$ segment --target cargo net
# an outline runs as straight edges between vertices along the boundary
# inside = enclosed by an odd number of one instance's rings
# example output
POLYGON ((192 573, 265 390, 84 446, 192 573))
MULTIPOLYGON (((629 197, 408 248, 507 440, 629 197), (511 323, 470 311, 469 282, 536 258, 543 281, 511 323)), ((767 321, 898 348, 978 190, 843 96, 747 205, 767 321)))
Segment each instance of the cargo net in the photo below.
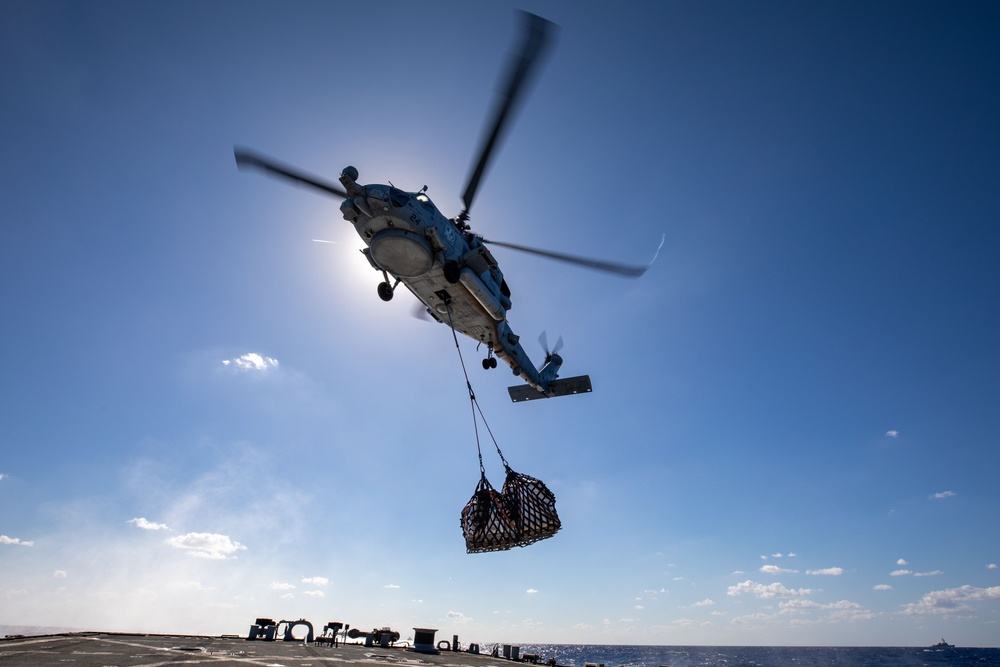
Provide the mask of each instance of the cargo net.
MULTIPOLYGON (((514 547, 522 547, 552 536, 561 529, 561 524, 556 511, 554 494, 538 479, 512 471, 493 435, 479 406, 469 380, 453 323, 452 332, 465 377, 471 402, 481 478, 472 497, 461 512, 461 525, 468 553, 478 553, 508 550, 514 547), (486 476, 480 444, 479 427, 480 418, 488 433, 506 471, 506 477, 502 490, 498 493, 489 482, 486 476)), ((450 325, 451 321, 450 300, 444 299, 450 325)))
POLYGON ((468 553, 476 553, 507 550, 517 546, 522 547, 552 536, 562 527, 555 508, 555 496, 540 480, 514 471, 506 466, 507 476, 501 492, 497 493, 483 473, 473 496, 462 512, 461 523, 468 553))

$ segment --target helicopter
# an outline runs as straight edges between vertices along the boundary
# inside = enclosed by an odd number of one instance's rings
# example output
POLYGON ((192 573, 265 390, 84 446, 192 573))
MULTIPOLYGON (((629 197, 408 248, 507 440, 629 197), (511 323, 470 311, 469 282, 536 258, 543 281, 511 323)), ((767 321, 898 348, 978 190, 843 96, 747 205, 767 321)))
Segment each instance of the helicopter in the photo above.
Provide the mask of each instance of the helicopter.
POLYGON ((372 267, 384 276, 376 291, 383 301, 390 301, 401 283, 421 302, 429 316, 487 347, 487 356, 481 361, 484 369, 497 368, 499 356, 525 384, 507 388, 513 402, 592 392, 589 375, 561 379, 557 376, 564 359, 558 354, 562 339, 550 351, 543 335, 540 339, 546 355, 540 368, 536 368, 511 329, 506 313, 512 308, 511 291, 487 244, 529 253, 572 264, 629 277, 640 277, 651 265, 640 267, 602 261, 487 239, 472 232, 468 219, 473 200, 490 160, 533 73, 551 43, 554 23, 523 11, 522 42, 507 64, 506 84, 496 106, 463 195, 464 208, 454 219, 444 216, 427 195, 426 185, 418 192, 406 192, 390 184, 358 184, 359 171, 351 165, 342 170, 338 185, 248 149, 236 147, 234 152, 238 168, 257 170, 344 200, 339 208, 345 220, 351 223, 367 247, 361 250, 372 267))

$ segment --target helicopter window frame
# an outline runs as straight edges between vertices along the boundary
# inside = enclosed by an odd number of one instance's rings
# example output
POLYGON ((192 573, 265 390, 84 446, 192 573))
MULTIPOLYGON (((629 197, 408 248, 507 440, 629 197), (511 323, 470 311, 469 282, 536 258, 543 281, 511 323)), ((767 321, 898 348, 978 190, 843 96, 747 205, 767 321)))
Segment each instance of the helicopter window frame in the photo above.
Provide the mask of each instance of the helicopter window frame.
POLYGON ((390 201, 395 208, 403 208, 409 204, 411 200, 411 196, 407 193, 395 187, 389 187, 389 197, 390 201))
POLYGON ((413 198, 429 211, 433 213, 438 211, 435 205, 431 200, 426 194, 421 192, 416 194, 413 198))

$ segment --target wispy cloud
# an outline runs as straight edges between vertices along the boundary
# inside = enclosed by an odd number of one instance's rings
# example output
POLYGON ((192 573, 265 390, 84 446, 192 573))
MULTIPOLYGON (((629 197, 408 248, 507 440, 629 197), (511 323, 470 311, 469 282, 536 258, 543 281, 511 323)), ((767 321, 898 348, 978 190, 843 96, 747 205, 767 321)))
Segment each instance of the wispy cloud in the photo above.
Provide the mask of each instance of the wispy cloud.
POLYGON ((311 584, 319 586, 324 586, 329 584, 329 579, 325 577, 318 576, 316 577, 311 577, 303 578, 300 582, 307 584, 311 584))
POLYGON ((837 576, 842 575, 844 571, 843 568, 837 567, 831 567, 827 568, 811 570, 807 570, 806 574, 810 575, 833 576, 837 576))
POLYGON ((151 522, 142 517, 139 517, 128 520, 126 523, 130 524, 138 528, 145 530, 157 531, 160 530, 169 530, 169 527, 165 524, 151 522))
POLYGON ((798 573, 798 570, 781 568, 775 565, 763 565, 759 570, 760 572, 775 575, 785 573, 798 573))
POLYGON ((474 620, 470 617, 465 616, 462 612, 452 611, 448 611, 446 615, 447 620, 452 623, 459 624, 463 624, 468 623, 474 620))
POLYGON ((0 481, 4 480, 5 479, 9 476, 7 473, 0 473, 0 481))
POLYGON ((955 491, 947 490, 949 491, 944 491, 936 493, 930 496, 931 499, 939 500, 953 497, 957 495, 955 491))
POLYGON ((5 535, 0 535, 0 544, 30 547, 34 546, 34 541, 24 541, 19 538, 12 538, 5 535))
POLYGON ((303 595, 305 595, 316 598, 321 598, 325 597, 325 593, 320 590, 308 590, 306 591, 302 591, 303 595))
POLYGON ((54 578, 59 578, 63 579, 68 577, 68 573, 64 570, 56 570, 52 573, 54 578))
POLYGON ((873 590, 880 591, 887 591, 892 589, 892 586, 887 584, 878 584, 873 587, 873 590))
POLYGON ((530 588, 526 590, 526 593, 531 594, 538 593, 538 590, 533 588, 530 588))
POLYGON ((248 353, 238 357, 221 361, 224 366, 237 368, 248 371, 265 371, 279 366, 278 360, 255 353, 248 353))
POLYGON ((898 430, 893 429, 886 431, 885 436, 891 438, 898 438, 899 434, 898 430))
POLYGON ((286 582, 271 582, 268 587, 273 590, 292 590, 296 588, 294 584, 286 582))
POLYGON ((988 569, 997 569, 998 567, 999 566, 995 563, 990 563, 985 567, 988 569))
POLYGON ((903 576, 912 574, 912 571, 907 569, 901 569, 890 572, 890 576, 903 576))
POLYGON ((716 604, 712 599, 707 599, 697 602, 692 605, 694 607, 701 607, 712 606, 716 604))
POLYGON ((206 586, 199 581, 191 580, 186 580, 182 581, 178 581, 170 585, 175 589, 194 591, 211 591, 216 590, 214 587, 206 586))
POLYGON ((915 577, 935 576, 943 574, 943 570, 932 570, 934 571, 922 572, 916 572, 912 575, 915 577))
POLYGON ((827 611, 829 620, 857 620, 873 618, 874 614, 859 604, 845 600, 825 604, 821 604, 810 600, 800 599, 794 599, 779 602, 779 615, 796 615, 812 611, 827 611))
POLYGON ((902 612, 907 615, 922 614, 949 614, 964 613, 974 610, 970 602, 1000 599, 1000 586, 981 588, 966 585, 958 588, 953 588, 930 592, 918 602, 905 605, 902 612))
POLYGON ((210 533, 196 533, 192 532, 168 539, 167 544, 176 548, 187 550, 190 556, 211 559, 225 559, 231 557, 230 555, 238 551, 246 550, 246 546, 232 540, 225 535, 210 533))
POLYGON ((789 589, 780 583, 762 584, 749 580, 747 580, 734 586, 728 586, 727 595, 736 596, 746 593, 754 595, 760 598, 779 598, 800 597, 809 595, 814 592, 812 589, 789 589))

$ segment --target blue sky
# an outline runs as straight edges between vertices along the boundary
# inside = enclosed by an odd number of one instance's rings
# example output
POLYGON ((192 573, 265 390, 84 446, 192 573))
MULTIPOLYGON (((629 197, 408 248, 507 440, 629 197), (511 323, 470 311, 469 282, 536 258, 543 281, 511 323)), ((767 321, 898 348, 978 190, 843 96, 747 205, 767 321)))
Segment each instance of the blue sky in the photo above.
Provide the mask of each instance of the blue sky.
MULTIPOLYGON (((555 493, 564 528, 554 538, 508 552, 467 555, 458 520, 479 475, 468 395, 449 330, 412 318, 409 294, 385 304, 338 202, 234 167, 233 144, 247 145, 333 179, 350 163, 365 181, 427 191, 443 212, 454 216, 517 24, 513 3, 369 2, 58 3, 0 3, 0 172, 4 228, 0 259, 4 307, 0 487, 0 624, 241 634, 257 616, 345 621, 357 627, 432 627, 477 642, 838 645, 996 644, 1000 619, 999 450, 1000 184, 1000 10, 989 2, 792 2, 534 3, 519 5, 560 24, 558 40, 477 196, 472 228, 490 238, 641 265, 666 241, 651 271, 635 282, 496 250, 513 295, 512 326, 540 359, 539 332, 565 339, 563 375, 591 374, 591 395, 514 405, 508 400, 509 371, 480 371, 473 344, 462 342, 479 402, 512 468, 543 480, 555 493)), ((486 448, 487 475, 502 484, 500 461, 486 448)))

